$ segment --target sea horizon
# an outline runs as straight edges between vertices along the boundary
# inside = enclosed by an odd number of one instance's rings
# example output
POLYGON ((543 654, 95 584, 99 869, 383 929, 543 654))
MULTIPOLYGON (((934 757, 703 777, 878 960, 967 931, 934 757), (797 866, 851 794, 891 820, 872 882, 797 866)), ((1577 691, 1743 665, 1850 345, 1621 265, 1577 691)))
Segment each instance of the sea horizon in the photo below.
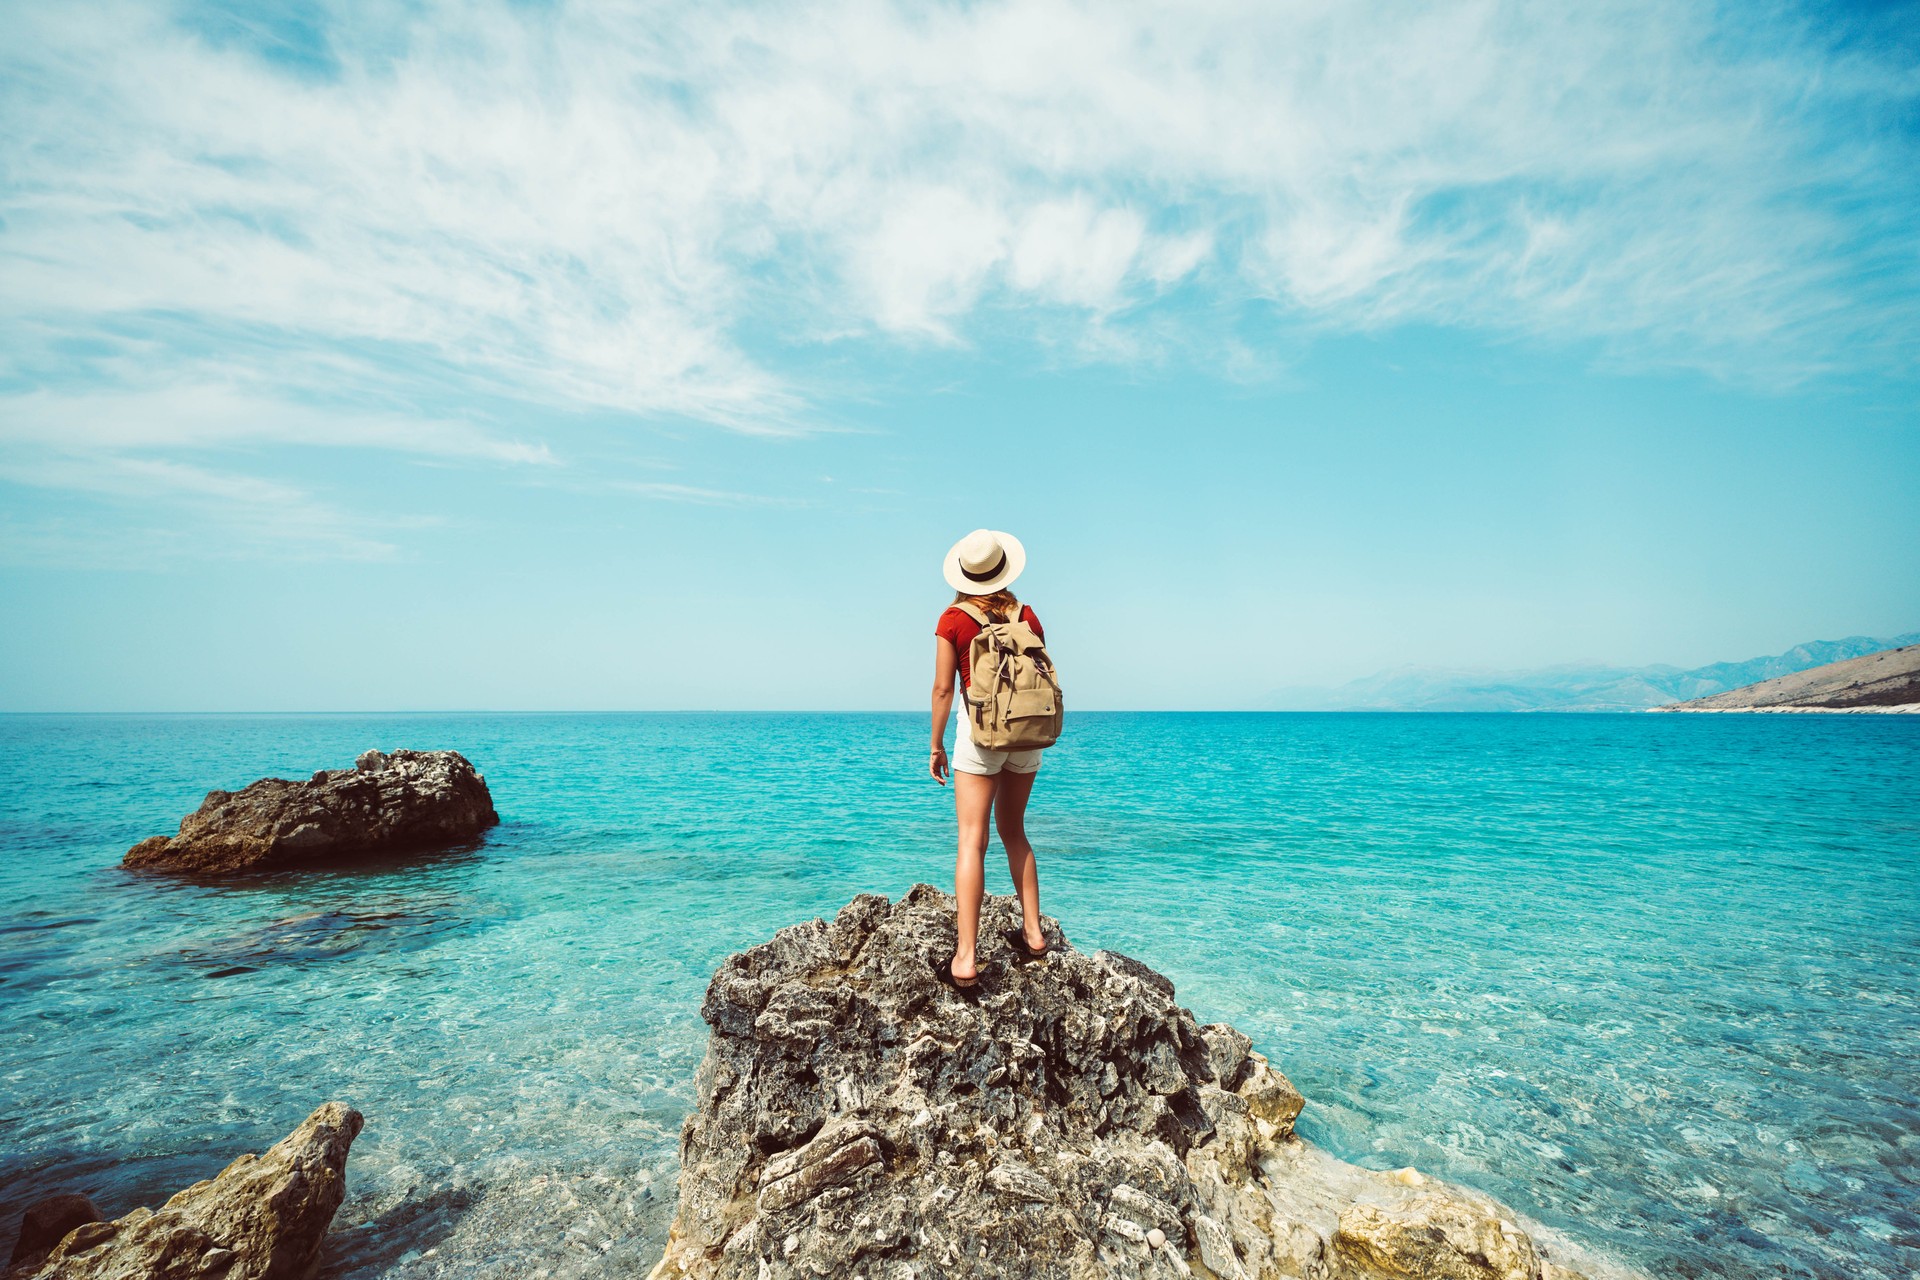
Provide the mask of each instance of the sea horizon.
MULTIPOLYGON (((307 718, 425 718, 429 716, 912 716, 931 722, 925 710, 888 710, 884 708, 782 708, 778 706, 640 706, 599 710, 576 710, 537 708, 455 708, 448 710, 401 708, 394 710, 236 710, 129 712, 102 710, 83 712, 0 712, 0 716, 39 716, 45 718, 96 716, 145 716, 149 718, 277 718, 300 720, 307 718)), ((1067 716, 1577 716, 1644 716, 1653 710, 1568 710, 1557 708, 1495 712, 1417 708, 1272 708, 1265 706, 1180 706, 1176 708, 1128 708, 1124 705, 1068 709, 1067 716)), ((1765 712, 1752 712, 1759 719, 1765 712)))

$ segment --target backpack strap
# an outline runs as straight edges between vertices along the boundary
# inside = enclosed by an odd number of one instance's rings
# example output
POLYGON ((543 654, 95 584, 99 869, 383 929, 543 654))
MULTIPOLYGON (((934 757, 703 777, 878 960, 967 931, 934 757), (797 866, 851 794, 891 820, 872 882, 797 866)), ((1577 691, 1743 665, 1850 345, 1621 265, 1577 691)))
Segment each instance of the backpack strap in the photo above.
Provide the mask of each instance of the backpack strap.
POLYGON ((981 609, 969 602, 962 601, 952 606, 960 610, 982 627, 992 625, 989 616, 981 609))

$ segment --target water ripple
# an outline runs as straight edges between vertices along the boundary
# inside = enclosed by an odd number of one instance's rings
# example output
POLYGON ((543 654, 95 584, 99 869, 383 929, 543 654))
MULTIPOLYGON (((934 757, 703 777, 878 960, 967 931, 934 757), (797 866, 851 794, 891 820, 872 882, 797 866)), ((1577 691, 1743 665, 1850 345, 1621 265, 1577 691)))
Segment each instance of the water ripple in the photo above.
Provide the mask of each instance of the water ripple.
MULTIPOLYGON (((924 725, 918 716, 0 717, 0 1215, 0 1235, 38 1194, 84 1188, 114 1214, 164 1195, 279 1137, 326 1096, 351 1100, 369 1115, 327 1265, 335 1277, 588 1276, 644 1266, 672 1209, 675 1143, 704 1041, 699 997, 722 956, 852 896, 951 876, 950 797, 921 778, 924 725), (486 772, 506 822, 476 850, 223 885, 178 884, 117 871, 125 847, 176 823, 205 793, 401 745, 459 747, 486 772)), ((1485 1188, 1538 1220, 1657 1274, 1910 1280, 1920 1232, 1920 724, 1896 718, 1080 715, 1043 770, 1032 813, 1047 906, 1079 944, 1115 946, 1165 969, 1201 1018, 1233 1020, 1282 1063, 1310 1100, 1301 1129, 1344 1156, 1378 1167, 1411 1164, 1485 1188)))

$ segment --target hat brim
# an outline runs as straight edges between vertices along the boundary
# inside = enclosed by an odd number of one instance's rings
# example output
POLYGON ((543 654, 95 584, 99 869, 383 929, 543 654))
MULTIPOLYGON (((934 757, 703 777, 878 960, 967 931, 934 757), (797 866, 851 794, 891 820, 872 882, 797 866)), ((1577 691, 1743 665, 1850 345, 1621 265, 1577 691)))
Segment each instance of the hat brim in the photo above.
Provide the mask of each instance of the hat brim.
POLYGON ((999 572, 990 579, 979 581, 967 578, 959 560, 959 551, 967 538, 962 538, 949 549, 943 565, 946 580, 956 591, 970 595, 988 595, 1009 586, 1025 568, 1026 556, 1021 540, 1007 533, 993 529, 992 533, 1004 552, 1004 562, 999 572))

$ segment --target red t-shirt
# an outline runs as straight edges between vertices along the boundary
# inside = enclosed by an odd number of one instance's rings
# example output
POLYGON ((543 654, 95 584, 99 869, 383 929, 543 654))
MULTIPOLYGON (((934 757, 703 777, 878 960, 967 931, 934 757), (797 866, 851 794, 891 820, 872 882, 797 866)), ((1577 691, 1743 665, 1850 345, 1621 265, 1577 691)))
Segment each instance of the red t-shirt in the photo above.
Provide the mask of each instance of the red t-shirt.
MULTIPOLYGON (((945 610, 936 624, 936 636, 947 640, 954 645, 958 655, 959 670, 964 689, 970 686, 970 644, 982 629, 981 625, 956 605, 945 610)), ((1020 617, 1044 643, 1044 633, 1032 609, 1022 604, 1020 617)))

